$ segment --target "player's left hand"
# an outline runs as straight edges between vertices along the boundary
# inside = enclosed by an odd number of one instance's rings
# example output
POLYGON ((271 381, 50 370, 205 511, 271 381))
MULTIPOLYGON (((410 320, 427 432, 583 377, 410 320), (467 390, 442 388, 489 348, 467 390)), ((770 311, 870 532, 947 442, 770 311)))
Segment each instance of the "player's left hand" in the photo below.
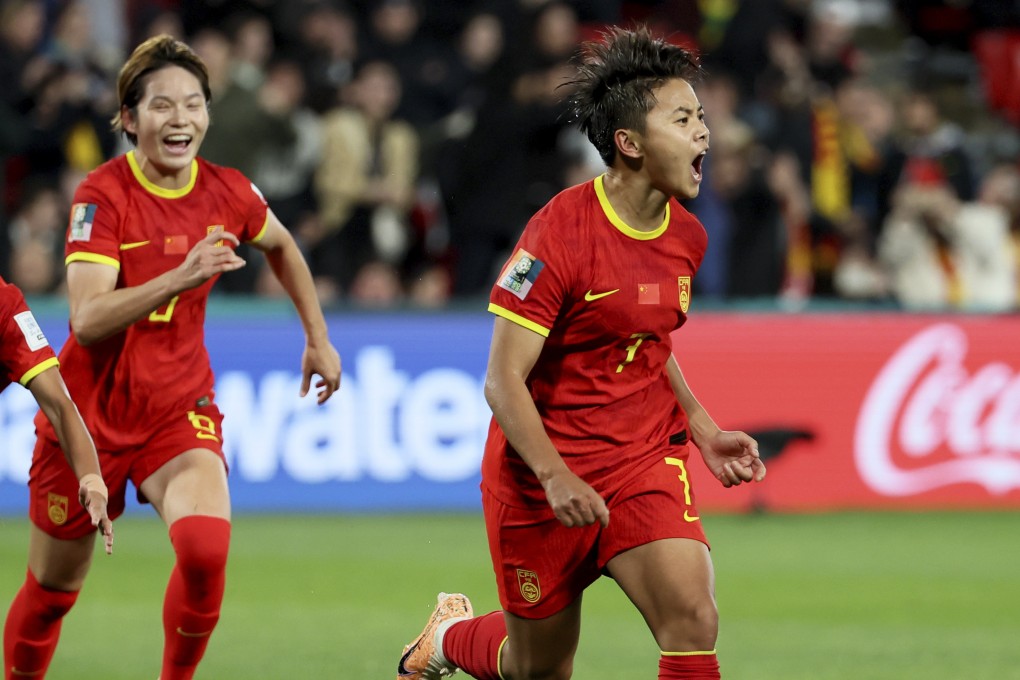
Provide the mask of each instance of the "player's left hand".
POLYGON ((706 465, 715 477, 727 488, 738 485, 744 482, 761 481, 765 478, 766 468, 760 458, 757 442, 751 437, 742 431, 718 431, 715 435, 704 441, 696 442, 706 465))
POLYGON ((317 403, 322 404, 340 387, 341 375, 341 360, 339 354, 328 340, 318 343, 307 341, 302 358, 302 380, 300 396, 304 397, 310 390, 312 375, 317 375, 321 378, 315 383, 317 394, 317 403))
POLYGON ((90 516, 91 524, 99 530, 104 539, 104 546, 107 554, 112 554, 113 550, 114 536, 113 525, 107 514, 107 507, 108 499, 100 490, 93 488, 82 482, 79 487, 79 500, 90 516))

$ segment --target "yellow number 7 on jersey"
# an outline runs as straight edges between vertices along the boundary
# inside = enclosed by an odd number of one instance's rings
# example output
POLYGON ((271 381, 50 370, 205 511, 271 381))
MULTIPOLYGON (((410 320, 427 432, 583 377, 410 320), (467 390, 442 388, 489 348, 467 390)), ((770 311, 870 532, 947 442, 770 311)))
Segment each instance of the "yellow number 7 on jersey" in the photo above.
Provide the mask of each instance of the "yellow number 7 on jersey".
POLYGON ((616 373, 622 372, 625 366, 633 361, 636 353, 638 349, 645 339, 651 335, 650 333, 635 333, 630 336, 630 338, 636 341, 625 348, 627 350, 627 354, 624 360, 617 366, 616 373))
POLYGON ((175 295, 163 308, 158 308, 151 313, 148 318, 150 322, 158 322, 169 323, 173 314, 174 309, 179 297, 175 295))

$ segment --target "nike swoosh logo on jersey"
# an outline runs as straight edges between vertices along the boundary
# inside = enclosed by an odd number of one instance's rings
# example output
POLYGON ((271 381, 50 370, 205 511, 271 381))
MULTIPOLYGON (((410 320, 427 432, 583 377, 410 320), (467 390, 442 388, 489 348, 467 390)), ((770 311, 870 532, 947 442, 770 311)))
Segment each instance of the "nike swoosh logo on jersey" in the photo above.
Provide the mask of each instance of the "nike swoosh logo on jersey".
POLYGON ((701 518, 698 516, 693 516, 689 515, 689 511, 685 509, 684 514, 684 520, 689 523, 694 522, 699 520, 701 518))
POLYGON ((121 244, 118 249, 122 251, 128 250, 144 246, 150 243, 149 239, 145 241, 135 242, 121 244))
POLYGON ((619 291, 621 289, 616 289, 605 292, 599 293, 594 293, 590 290, 585 294, 584 299, 587 301, 593 301, 613 294, 619 291))

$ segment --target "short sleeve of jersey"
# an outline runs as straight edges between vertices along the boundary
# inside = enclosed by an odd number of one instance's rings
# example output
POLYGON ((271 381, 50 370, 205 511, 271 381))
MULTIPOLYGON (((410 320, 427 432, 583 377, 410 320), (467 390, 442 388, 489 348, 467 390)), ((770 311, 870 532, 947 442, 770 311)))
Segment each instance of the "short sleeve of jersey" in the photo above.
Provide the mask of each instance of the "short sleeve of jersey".
POLYGON ((70 213, 65 244, 65 262, 86 261, 110 265, 119 269, 120 261, 121 226, 115 199, 92 181, 91 177, 83 182, 76 191, 70 213))
POLYGON ((2 386, 13 381, 26 386, 36 375, 49 368, 58 365, 58 361, 46 338, 17 288, 0 280, 0 362, 3 372, 2 386))
POLYGON ((241 176, 240 183, 237 192, 241 202, 244 225, 241 240, 245 242, 258 242, 264 236, 268 223, 268 205, 263 195, 253 182, 241 176))
POLYGON ((570 296, 575 276, 575 267, 581 253, 572 253, 557 232, 556 225, 537 216, 526 227, 511 257, 503 267, 491 292, 489 311, 528 328, 545 337, 549 336, 555 321, 570 296))

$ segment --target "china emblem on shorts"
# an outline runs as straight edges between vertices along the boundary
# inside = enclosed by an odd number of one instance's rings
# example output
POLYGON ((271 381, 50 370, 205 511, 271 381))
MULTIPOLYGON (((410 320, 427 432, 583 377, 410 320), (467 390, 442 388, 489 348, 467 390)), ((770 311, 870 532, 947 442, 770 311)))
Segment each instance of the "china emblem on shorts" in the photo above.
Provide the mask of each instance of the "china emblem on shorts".
POLYGON ((68 520, 68 498, 54 493, 48 493, 48 518, 56 525, 62 525, 68 520))
POLYGON ((691 300, 691 276, 678 276, 679 298, 680 309, 683 313, 687 313, 691 300))
POLYGON ((517 574, 520 591, 523 597, 527 602, 532 603, 537 602, 541 596, 540 586, 538 577, 536 573, 532 571, 523 569, 517 569, 517 574))

